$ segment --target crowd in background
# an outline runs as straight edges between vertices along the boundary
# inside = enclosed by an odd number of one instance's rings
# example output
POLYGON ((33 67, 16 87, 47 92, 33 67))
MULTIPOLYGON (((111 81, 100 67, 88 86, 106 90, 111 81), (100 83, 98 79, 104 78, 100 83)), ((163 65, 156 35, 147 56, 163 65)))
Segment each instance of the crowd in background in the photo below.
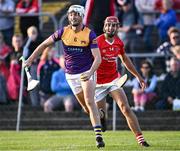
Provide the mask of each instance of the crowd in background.
MULTIPOLYGON (((153 109, 173 109, 175 105, 176 100, 180 100, 180 14, 177 10, 180 10, 180 1, 176 0, 90 0, 85 0, 81 2, 85 7, 86 12, 84 18, 84 24, 90 27, 96 32, 97 36, 103 33, 103 22, 107 16, 114 15, 118 17, 120 21, 120 27, 117 35, 123 40, 125 47, 125 51, 128 53, 154 53, 162 55, 164 57, 132 58, 132 59, 136 66, 136 67, 145 79, 148 85, 147 89, 144 91, 141 90, 136 80, 130 79, 130 85, 132 88, 132 94, 134 102, 134 106, 131 108, 135 111, 145 111, 148 105, 153 103, 153 109)), ((0 0, 0 104, 4 104, 17 103, 19 98, 20 83, 21 77, 21 61, 18 60, 22 55, 28 58, 45 37, 41 37, 41 31, 39 27, 39 16, 21 16, 19 25, 21 33, 14 33, 15 22, 14 21, 14 16, 8 17, 11 13, 24 14, 31 14, 39 12, 38 0, 19 0, 15 1, 11 0, 0 0)), ((31 67, 30 72, 33 78, 40 80, 40 85, 28 94, 26 90, 27 84, 26 77, 24 77, 23 104, 29 104, 35 107, 42 106, 45 112, 51 112, 57 109, 64 109, 68 112, 71 112, 75 109, 79 109, 79 106, 70 89, 70 88, 65 79, 64 73, 63 56, 59 56, 58 51, 56 47, 51 47, 44 51, 40 58, 35 61, 31 67)))

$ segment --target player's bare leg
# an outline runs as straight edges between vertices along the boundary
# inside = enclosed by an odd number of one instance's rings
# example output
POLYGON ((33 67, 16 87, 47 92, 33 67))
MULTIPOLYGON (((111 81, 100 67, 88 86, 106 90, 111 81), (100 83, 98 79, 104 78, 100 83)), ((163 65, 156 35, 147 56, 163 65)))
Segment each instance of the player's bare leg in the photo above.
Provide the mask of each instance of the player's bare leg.
POLYGON ((140 145, 147 147, 149 146, 145 140, 142 134, 142 132, 140 128, 139 123, 136 116, 133 111, 132 111, 130 107, 125 93, 123 89, 119 89, 121 90, 116 90, 111 92, 111 94, 113 98, 113 100, 115 100, 119 107, 121 111, 125 117, 129 127, 136 137, 137 140, 140 145))
POLYGON ((82 90, 81 92, 75 95, 76 98, 79 103, 83 109, 87 114, 89 114, 89 110, 87 106, 86 105, 84 98, 84 94, 82 90))
POLYGON ((85 111, 89 113, 90 119, 96 135, 96 140, 97 146, 98 148, 106 146, 105 145, 103 141, 101 131, 102 133, 101 128, 101 126, 100 119, 97 107, 94 100, 94 92, 93 90, 95 89, 95 85, 94 81, 90 80, 86 81, 82 81, 82 86, 83 92, 80 93, 76 95, 77 98, 79 102, 85 111))
POLYGON ((105 132, 107 128, 106 123, 107 114, 106 99, 105 98, 97 102, 96 103, 99 110, 101 124, 102 126, 102 132, 105 132))

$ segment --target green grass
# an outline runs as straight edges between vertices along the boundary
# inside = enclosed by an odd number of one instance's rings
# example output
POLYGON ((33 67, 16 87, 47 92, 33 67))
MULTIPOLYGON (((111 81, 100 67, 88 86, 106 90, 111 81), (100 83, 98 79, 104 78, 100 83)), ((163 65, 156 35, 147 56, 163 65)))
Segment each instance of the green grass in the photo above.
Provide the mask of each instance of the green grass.
MULTIPOLYGON (((91 151, 98 150, 95 145, 94 135, 93 131, 21 131, 18 133, 14 131, 0 131, 0 151, 91 151)), ((138 145, 133 135, 130 131, 120 131, 112 132, 114 131, 109 131, 104 134, 104 139, 106 143, 106 147, 99 150, 110 151, 166 151, 180 151, 180 131, 144 131, 144 135, 150 144, 152 146, 148 148, 144 148, 138 145)))

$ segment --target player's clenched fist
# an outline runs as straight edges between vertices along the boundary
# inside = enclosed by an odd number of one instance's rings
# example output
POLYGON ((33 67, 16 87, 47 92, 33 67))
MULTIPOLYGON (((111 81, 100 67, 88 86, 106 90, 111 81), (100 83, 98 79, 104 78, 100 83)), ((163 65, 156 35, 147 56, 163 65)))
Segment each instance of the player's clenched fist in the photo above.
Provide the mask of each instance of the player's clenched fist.
POLYGON ((91 76, 89 72, 87 72, 82 74, 81 75, 81 81, 85 81, 89 80, 91 76))
POLYGON ((23 67, 30 67, 32 63, 29 59, 25 60, 23 63, 23 67))

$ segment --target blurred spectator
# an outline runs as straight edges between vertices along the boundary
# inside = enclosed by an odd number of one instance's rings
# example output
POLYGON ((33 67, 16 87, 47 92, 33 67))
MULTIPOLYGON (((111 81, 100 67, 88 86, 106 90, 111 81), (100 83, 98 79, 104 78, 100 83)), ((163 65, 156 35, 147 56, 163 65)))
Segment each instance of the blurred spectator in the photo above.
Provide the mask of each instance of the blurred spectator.
POLYGON ((87 0, 86 3, 85 11, 84 24, 88 26, 95 31, 96 34, 99 35, 103 33, 103 27, 104 21, 107 16, 114 16, 115 14, 115 4, 114 0, 87 0))
MULTIPOLYGON (((173 7, 172 7, 175 11, 179 11, 180 9, 180 0, 172 0, 173 2, 173 7)), ((162 0, 156 0, 156 10, 161 10, 162 6, 162 0)), ((180 13, 176 13, 177 18, 177 22, 176 26, 180 29, 180 13)))
MULTIPOLYGON (((24 40, 24 47, 26 47, 25 45, 28 44, 28 47, 25 54, 24 54, 26 59, 27 58, 28 58, 38 46, 43 40, 42 36, 41 35, 38 31, 38 30, 35 26, 31 26, 27 29, 26 33, 27 32, 28 37, 24 40)), ((38 61, 37 59, 34 63, 37 61, 38 63, 38 61)))
MULTIPOLYGON (((17 5, 16 8, 16 13, 21 14, 28 14, 33 15, 34 13, 38 13, 39 11, 38 0, 20 0, 17 5)), ((35 26, 37 29, 39 33, 39 16, 25 16, 23 17, 24 16, 20 17, 20 29, 24 39, 27 37, 27 29, 31 26, 35 26)))
POLYGON ((15 60, 21 65, 19 60, 22 55, 23 49, 23 39, 22 35, 18 34, 14 34, 12 38, 12 44, 13 50, 11 54, 11 60, 15 60))
POLYGON ((44 106, 44 104, 54 93, 51 89, 51 82, 52 74, 57 70, 60 68, 59 65, 59 61, 55 56, 55 54, 56 50, 52 47, 48 47, 43 53, 41 57, 40 62, 39 62, 37 71, 39 79, 40 79, 40 93, 39 91, 40 97, 40 105, 43 106, 44 106))
POLYGON ((61 108, 63 105, 66 112, 72 112, 74 108, 75 104, 75 98, 68 83, 67 82, 65 77, 65 73, 64 68, 65 70, 64 58, 62 55, 59 60, 59 64, 61 68, 53 73, 52 75, 51 84, 51 88, 55 95, 54 95, 47 100, 44 104, 44 111, 47 112, 52 112, 53 110, 61 108))
POLYGON ((153 51, 152 32, 154 28, 155 14, 153 14, 155 9, 155 4, 156 0, 135 0, 135 4, 138 11, 140 15, 140 16, 143 21, 144 28, 143 39, 145 43, 145 49, 149 52, 153 51))
POLYGON ((176 98, 179 99, 180 99, 180 62, 177 58, 173 57, 172 57, 170 61, 170 71, 166 76, 164 82, 163 80, 160 96, 162 96, 162 100, 158 101, 156 104, 156 108, 159 109, 172 109, 173 102, 176 98))
MULTIPOLYGON (((42 37, 40 36, 36 27, 34 26, 32 26, 27 29, 27 34, 28 36, 26 40, 25 41, 24 47, 23 50, 23 56, 25 56, 25 58, 29 57, 33 52, 38 45, 43 41, 42 37)), ((30 98, 32 106, 38 106, 40 105, 39 96, 39 87, 36 87, 36 88, 29 92, 30 96, 30 98)), ((37 79, 37 68, 39 61, 39 59, 36 59, 33 63, 30 68, 30 72, 33 79, 37 79)))
MULTIPOLYGON (((134 4, 134 1, 132 0, 118 0, 119 7, 118 16, 118 17, 120 21, 120 27, 118 33, 118 35, 120 38, 124 43, 125 49, 127 53, 143 53, 144 51, 144 43, 142 38, 142 34, 143 26, 137 10, 134 4)), ((140 60, 138 59, 134 59, 133 57, 133 62, 137 68, 138 67, 140 66, 140 60)))
MULTIPOLYGON (((30 26, 27 30, 27 34, 28 36, 25 40, 23 45, 26 46, 24 45, 28 44, 28 47, 24 55, 25 55, 25 58, 28 58, 33 52, 37 47, 43 40, 43 38, 42 38, 40 33, 39 33, 37 28, 34 26, 30 26)), ((38 61, 37 59, 35 62, 38 61)))
POLYGON ((15 10, 15 4, 13 0, 0 0, 0 30, 2 33, 4 37, 5 42, 9 45, 11 45, 11 42, 14 31, 14 17, 2 16, 4 15, 8 15, 14 12, 15 10))
POLYGON ((4 38, 2 33, 0 31, 0 72, 6 79, 6 81, 9 75, 9 59, 11 51, 12 51, 10 47, 5 43, 4 38))
POLYGON ((173 47, 177 45, 180 45, 180 33, 179 29, 175 27, 171 27, 168 31, 168 33, 169 41, 164 42, 164 43, 157 48, 156 52, 164 55, 164 58, 156 58, 154 61, 154 63, 158 66, 160 66, 161 70, 164 70, 161 72, 169 72, 169 62, 170 58, 173 54, 172 50, 171 52, 171 47, 173 47))
POLYGON ((172 54, 171 53, 170 47, 173 46, 180 44, 180 31, 179 29, 175 27, 171 27, 171 29, 170 27, 167 33, 168 33, 169 40, 165 42, 157 48, 157 53, 158 53, 166 55, 172 54))
POLYGON ((4 77, 1 73, 0 71, 0 104, 4 104, 7 103, 7 94, 6 85, 6 81, 4 77))
POLYGON ((7 85, 8 97, 11 101, 16 101, 17 103, 19 96, 20 85, 21 73, 21 61, 20 63, 19 59, 22 55, 22 50, 23 40, 21 35, 15 34, 12 39, 13 52, 11 53, 10 60, 10 74, 7 81, 7 85))
MULTIPOLYGON (((180 1, 178 0, 173 0, 173 8, 175 11, 179 11, 180 9, 180 1)), ((176 26, 180 31, 180 12, 176 12, 177 20, 176 26)))
POLYGON ((171 49, 175 57, 180 61, 180 45, 177 45, 171 48, 171 49))
POLYGON ((177 21, 176 17, 176 13, 175 12, 172 8, 173 3, 172 0, 162 0, 162 2, 161 15, 156 19, 155 24, 157 26, 159 34, 160 42, 161 43, 162 43, 168 40, 168 36, 167 32, 170 27, 175 26, 177 21))
POLYGON ((7 81, 7 85, 8 95, 9 99, 14 101, 18 101, 19 95, 20 83, 21 75, 20 77, 21 66, 19 65, 17 60, 16 59, 12 59, 10 63, 10 73, 7 81))
POLYGON ((143 27, 141 23, 142 23, 139 17, 139 15, 136 9, 132 0, 118 0, 120 7, 119 5, 118 17, 120 21, 121 27, 119 28, 119 32, 118 34, 124 43, 125 45, 125 50, 128 52, 141 51, 142 49, 141 45, 139 45, 140 41, 139 40, 143 38, 140 38, 140 35, 142 35, 142 31, 143 27))
POLYGON ((157 78, 155 74, 153 72, 153 67, 150 61, 146 60, 142 62, 141 67, 141 72, 142 76, 146 82, 147 84, 147 88, 144 90, 142 90, 137 79, 134 79, 133 82, 133 90, 132 90, 134 101, 134 105, 133 110, 138 111, 143 111, 145 110, 145 106, 147 102, 151 102, 156 96, 157 95, 155 91, 156 90, 157 82, 157 78))

